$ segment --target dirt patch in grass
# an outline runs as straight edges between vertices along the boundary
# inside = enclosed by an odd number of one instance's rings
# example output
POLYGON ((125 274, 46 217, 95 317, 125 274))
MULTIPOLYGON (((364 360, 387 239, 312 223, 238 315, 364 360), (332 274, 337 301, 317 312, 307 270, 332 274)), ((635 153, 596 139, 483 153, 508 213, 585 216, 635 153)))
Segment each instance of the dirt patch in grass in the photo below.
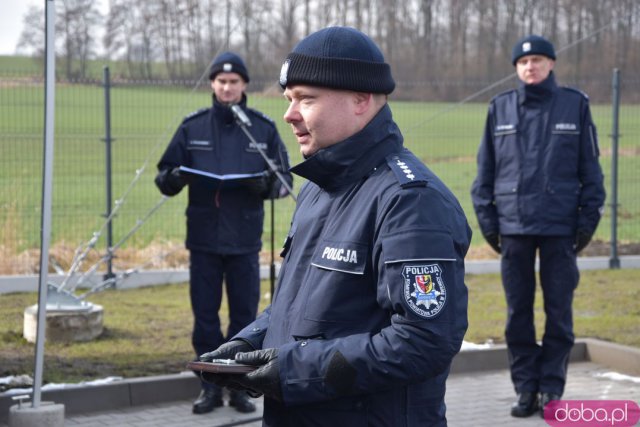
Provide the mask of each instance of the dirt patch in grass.
MULTIPOLYGON (((129 290, 108 291, 93 295, 89 298, 90 302, 101 305, 104 310, 104 331, 100 337, 90 342, 77 342, 63 343, 45 342, 45 382, 76 382, 112 376, 132 377, 184 372, 186 363, 195 356, 191 346, 190 337, 193 320, 189 303, 188 286, 183 284, 151 287, 129 290)), ((23 312, 26 307, 37 302, 37 293, 17 293, 4 295, 0 299, 0 377, 21 374, 33 375, 34 346, 22 338, 23 324, 23 312)), ((226 307, 220 313, 226 323, 226 307)))
MULTIPOLYGON (((189 254, 182 242, 154 242, 143 248, 124 248, 118 249, 113 260, 113 271, 124 271, 132 269, 148 270, 167 269, 187 269, 189 264, 189 254)), ((20 275, 39 274, 39 249, 33 249, 17 252, 12 248, 0 244, 0 275, 20 275)), ((65 242, 59 242, 50 247, 50 273, 67 273, 76 256, 77 247, 65 242)), ((610 242, 594 240, 579 255, 583 257, 596 256, 609 256, 611 251, 610 242)), ((466 259, 471 260, 481 260, 498 259, 498 255, 487 245, 483 244, 469 249, 466 259)), ((100 261, 105 253, 92 250, 87 252, 85 259, 78 271, 86 271, 99 262, 99 272, 106 271, 106 265, 100 261)), ((619 242, 618 247, 618 255, 640 255, 640 243, 628 242, 619 242)), ((265 265, 271 263, 271 253, 263 250, 260 255, 260 262, 265 265)), ((276 253, 276 263, 280 260, 280 256, 276 253)))

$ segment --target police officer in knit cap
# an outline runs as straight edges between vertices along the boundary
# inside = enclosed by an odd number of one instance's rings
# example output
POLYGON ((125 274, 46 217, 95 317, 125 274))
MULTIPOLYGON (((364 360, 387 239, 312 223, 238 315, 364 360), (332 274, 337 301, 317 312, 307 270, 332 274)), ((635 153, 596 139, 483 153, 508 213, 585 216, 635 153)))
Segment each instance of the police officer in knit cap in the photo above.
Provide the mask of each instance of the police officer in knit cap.
MULTIPOLYGON (((219 346, 255 319, 260 295, 259 256, 264 215, 263 199, 284 197, 287 193, 279 181, 271 179, 271 171, 264 159, 235 121, 230 106, 237 104, 252 121, 251 132, 256 140, 264 145, 264 150, 291 185, 292 177, 288 172, 288 155, 273 121, 261 113, 248 107, 245 92, 249 76, 243 60, 235 53, 225 52, 214 58, 209 74, 213 95, 213 106, 195 112, 186 117, 177 130, 158 164, 159 172, 155 181, 161 192, 169 197, 178 194, 188 183, 187 231, 186 246, 190 253, 190 293, 194 322, 192 341, 196 356, 219 346), (239 185, 208 182, 202 179, 187 179, 179 170, 180 165, 219 175, 260 173, 262 177, 246 181, 239 185), (226 334, 222 331, 218 313, 221 303, 224 280, 229 309, 229 326, 226 334)), ((193 406, 193 413, 204 414, 223 404, 222 389, 213 384, 203 382, 201 392, 193 406)), ((229 404, 241 412, 253 412, 256 408, 245 392, 231 391, 229 404)))
POLYGON ((520 83, 518 88, 498 95, 491 101, 484 133, 477 157, 478 172, 471 191, 473 204, 483 236, 492 248, 501 255, 502 280, 508 307, 508 315, 505 333, 509 354, 511 378, 518 397, 511 409, 511 416, 526 417, 538 411, 543 415, 546 403, 561 398, 565 386, 569 356, 574 340, 572 317, 573 293, 580 279, 575 257, 588 244, 599 222, 605 197, 602 172, 598 160, 599 153, 595 126, 592 120, 587 96, 578 90, 557 86, 553 69, 556 57, 553 44, 541 36, 531 35, 520 39, 513 47, 512 58, 520 83), (540 261, 540 284, 542 288, 546 321, 541 345, 537 343, 533 310, 536 284, 535 269, 536 255, 540 261))
POLYGON ((291 226, 282 253, 284 257, 273 302, 257 319, 216 350, 201 356, 201 360, 228 358, 258 367, 253 372, 235 376, 202 374, 208 381, 264 395, 264 426, 446 426, 445 383, 453 356, 459 351, 467 326, 467 291, 464 281, 464 259, 472 234, 458 201, 437 176, 403 145, 403 136, 394 120, 386 98, 396 87, 390 69, 377 45, 365 34, 350 27, 329 27, 314 33, 299 42, 283 63, 279 80, 289 105, 284 117, 299 144, 304 161, 290 170, 307 180, 300 190, 291 226))

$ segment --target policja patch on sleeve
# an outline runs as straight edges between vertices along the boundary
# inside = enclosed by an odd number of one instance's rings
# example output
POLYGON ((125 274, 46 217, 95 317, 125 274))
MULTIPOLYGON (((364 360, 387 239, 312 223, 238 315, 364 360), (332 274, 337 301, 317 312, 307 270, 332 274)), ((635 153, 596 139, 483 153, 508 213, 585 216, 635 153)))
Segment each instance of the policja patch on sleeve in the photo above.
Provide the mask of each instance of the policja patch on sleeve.
POLYGON ((404 283, 404 297, 405 301, 411 310, 418 315, 424 318, 433 318, 441 311, 445 304, 447 299, 446 287, 442 275, 442 270, 441 265, 437 264, 403 264, 402 268, 402 272, 404 283))

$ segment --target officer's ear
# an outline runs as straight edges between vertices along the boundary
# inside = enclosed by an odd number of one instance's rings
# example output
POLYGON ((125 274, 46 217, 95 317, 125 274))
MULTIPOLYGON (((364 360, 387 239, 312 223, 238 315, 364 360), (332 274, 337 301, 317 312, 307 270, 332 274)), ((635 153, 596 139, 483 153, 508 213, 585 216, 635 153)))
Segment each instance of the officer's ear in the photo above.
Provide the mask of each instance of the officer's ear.
POLYGON ((353 95, 353 99, 355 110, 356 115, 361 115, 365 114, 370 111, 374 104, 374 98, 372 93, 354 92, 353 95))

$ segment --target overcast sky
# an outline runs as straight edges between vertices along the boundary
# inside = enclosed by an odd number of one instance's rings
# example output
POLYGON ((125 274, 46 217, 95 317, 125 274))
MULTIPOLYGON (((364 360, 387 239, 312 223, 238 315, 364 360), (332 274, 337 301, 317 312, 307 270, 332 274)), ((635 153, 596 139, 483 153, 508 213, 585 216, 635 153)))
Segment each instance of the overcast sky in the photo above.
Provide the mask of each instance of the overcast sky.
POLYGON ((22 23, 24 15, 28 9, 29 5, 40 4, 44 5, 44 0, 4 0, 2 3, 0 17, 0 55, 9 55, 13 54, 22 29, 22 23))
MULTIPOLYGON (((11 55, 15 53, 15 47, 22 31, 23 21, 24 16, 30 5, 41 5, 44 12, 45 0, 0 0, 0 55, 11 55)), ((108 4, 107 0, 95 0, 100 5, 99 9, 104 13, 102 4, 108 4)))

